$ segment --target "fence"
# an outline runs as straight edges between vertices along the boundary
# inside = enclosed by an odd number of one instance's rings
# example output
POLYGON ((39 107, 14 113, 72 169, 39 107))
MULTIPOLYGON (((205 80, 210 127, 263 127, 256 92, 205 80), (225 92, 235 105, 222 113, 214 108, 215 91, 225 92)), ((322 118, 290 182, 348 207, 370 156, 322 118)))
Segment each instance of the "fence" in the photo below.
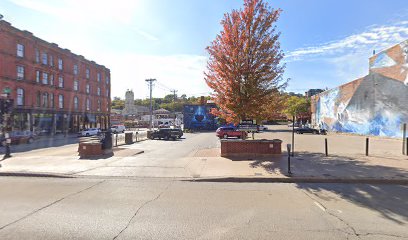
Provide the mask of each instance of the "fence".
POLYGON ((145 131, 126 131, 126 133, 124 133, 112 134, 112 143, 113 147, 118 147, 118 146, 126 144, 125 138, 125 134, 128 133, 132 133, 132 141, 133 143, 143 141, 148 139, 147 136, 147 132, 145 131))

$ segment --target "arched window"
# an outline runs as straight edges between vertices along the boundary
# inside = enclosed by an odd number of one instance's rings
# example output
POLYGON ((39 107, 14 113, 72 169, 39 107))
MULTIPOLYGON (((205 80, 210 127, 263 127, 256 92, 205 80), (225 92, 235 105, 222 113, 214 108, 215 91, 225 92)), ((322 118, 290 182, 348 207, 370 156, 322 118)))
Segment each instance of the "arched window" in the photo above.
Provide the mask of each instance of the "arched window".
POLYGON ((41 107, 41 93, 42 92, 38 91, 36 97, 36 103, 37 107, 41 107))
POLYGON ((18 88, 17 91, 17 105, 19 106, 23 106, 24 104, 24 89, 20 88, 18 88))
POLYGON ((48 108, 48 92, 47 94, 46 92, 42 94, 42 107, 47 108, 48 108))
POLYGON ((77 110, 78 110, 78 104, 79 106, 78 101, 78 97, 75 96, 74 99, 74 109, 77 110))
POLYGON ((91 106, 90 105, 90 100, 88 99, 86 99, 86 110, 89 111, 90 111, 91 106))

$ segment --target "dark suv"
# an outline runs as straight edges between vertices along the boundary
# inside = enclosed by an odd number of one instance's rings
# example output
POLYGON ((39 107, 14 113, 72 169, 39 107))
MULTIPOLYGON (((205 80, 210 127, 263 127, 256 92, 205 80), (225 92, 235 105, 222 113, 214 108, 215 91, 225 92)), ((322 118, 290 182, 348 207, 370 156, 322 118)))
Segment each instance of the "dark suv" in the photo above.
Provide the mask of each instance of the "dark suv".
POLYGON ((150 139, 163 139, 167 140, 171 139, 175 140, 180 136, 178 131, 175 129, 165 128, 161 128, 163 129, 155 130, 155 131, 151 133, 150 139))

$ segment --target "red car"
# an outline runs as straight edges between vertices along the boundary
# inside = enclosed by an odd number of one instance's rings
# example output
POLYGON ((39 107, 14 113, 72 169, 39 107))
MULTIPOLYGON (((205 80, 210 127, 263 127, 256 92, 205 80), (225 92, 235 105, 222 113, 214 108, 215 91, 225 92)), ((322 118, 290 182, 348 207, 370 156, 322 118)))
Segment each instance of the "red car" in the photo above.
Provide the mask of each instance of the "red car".
POLYGON ((230 127, 221 127, 216 130, 216 136, 220 138, 220 139, 223 138, 225 139, 229 137, 234 137, 241 138, 245 139, 247 135, 247 133, 242 131, 237 130, 236 128, 230 127))

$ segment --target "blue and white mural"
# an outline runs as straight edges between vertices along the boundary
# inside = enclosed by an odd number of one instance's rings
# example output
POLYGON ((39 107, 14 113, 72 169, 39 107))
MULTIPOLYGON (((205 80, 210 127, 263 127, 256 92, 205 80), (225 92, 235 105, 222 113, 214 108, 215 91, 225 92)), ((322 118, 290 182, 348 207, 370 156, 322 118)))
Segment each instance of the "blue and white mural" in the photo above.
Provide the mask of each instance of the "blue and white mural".
POLYGON ((204 130, 213 130, 217 129, 217 126, 215 118, 211 113, 210 115, 211 108, 215 108, 215 105, 185 105, 183 111, 183 119, 184 127, 185 129, 204 130))
POLYGON ((398 137, 402 137, 402 125, 408 121, 408 40, 374 56, 370 60, 370 73, 365 77, 346 84, 322 93, 316 96, 313 101, 315 112, 313 113, 314 124, 330 131, 346 132, 367 135, 398 137))

